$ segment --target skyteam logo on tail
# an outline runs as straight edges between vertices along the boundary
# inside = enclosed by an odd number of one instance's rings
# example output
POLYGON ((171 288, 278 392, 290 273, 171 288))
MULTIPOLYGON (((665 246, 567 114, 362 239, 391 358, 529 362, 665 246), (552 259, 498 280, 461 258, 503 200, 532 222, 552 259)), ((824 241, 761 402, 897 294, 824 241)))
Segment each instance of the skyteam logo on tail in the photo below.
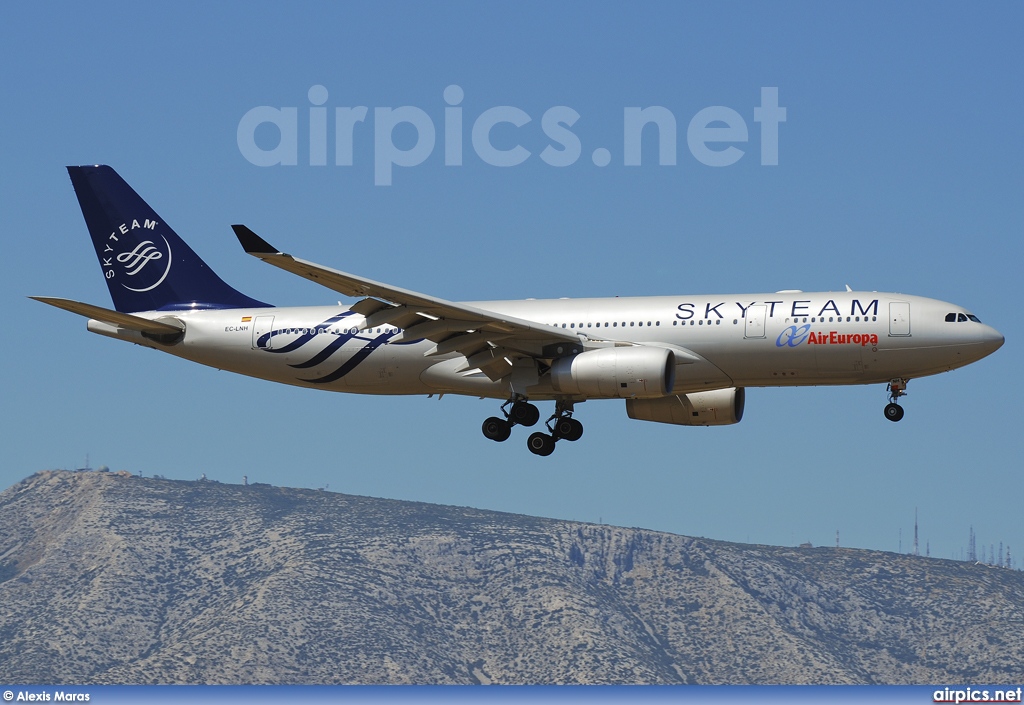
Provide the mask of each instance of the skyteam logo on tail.
POLYGON ((134 292, 149 292, 164 282, 170 271, 173 261, 171 248, 167 238, 157 233, 158 238, 139 240, 140 233, 135 233, 136 230, 154 230, 159 222, 149 219, 140 220, 135 219, 128 223, 123 223, 110 235, 105 243, 101 258, 107 280, 123 276, 127 281, 119 281, 124 288, 134 292))

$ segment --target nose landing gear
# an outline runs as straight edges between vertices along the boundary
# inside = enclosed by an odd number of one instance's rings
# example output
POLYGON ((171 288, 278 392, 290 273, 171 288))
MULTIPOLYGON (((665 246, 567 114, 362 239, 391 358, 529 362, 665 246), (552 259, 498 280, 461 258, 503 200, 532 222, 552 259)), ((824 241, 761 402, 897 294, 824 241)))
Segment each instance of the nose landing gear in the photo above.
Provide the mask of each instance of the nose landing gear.
POLYGON ((906 395, 907 379, 892 379, 888 385, 889 397, 890 403, 885 406, 884 414, 887 419, 894 422, 900 421, 904 415, 904 410, 898 403, 899 398, 906 395))

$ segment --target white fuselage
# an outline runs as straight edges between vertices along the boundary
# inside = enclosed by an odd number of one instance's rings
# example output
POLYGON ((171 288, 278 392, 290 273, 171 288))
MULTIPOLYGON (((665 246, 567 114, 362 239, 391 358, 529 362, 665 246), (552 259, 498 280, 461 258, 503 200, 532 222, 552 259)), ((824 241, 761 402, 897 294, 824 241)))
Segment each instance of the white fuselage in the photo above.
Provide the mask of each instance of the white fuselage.
MULTIPOLYGON (((988 355, 1001 345, 1004 337, 988 325, 965 318, 963 307, 927 298, 874 292, 781 293, 767 294, 502 301, 470 302, 475 308, 551 325, 581 336, 584 341, 617 341, 685 349, 703 358, 676 365, 674 394, 730 387, 865 384, 920 377, 958 368, 988 355)), ((508 384, 464 367, 466 359, 457 353, 426 355, 436 347, 431 341, 396 342, 401 332, 392 325, 360 330, 365 317, 341 306, 147 312, 136 315, 152 319, 174 318, 185 324, 185 337, 173 346, 156 343, 133 331, 97 321, 89 322, 89 330, 156 348, 202 364, 276 382, 340 392, 387 394, 452 393, 506 399, 510 396, 508 384)), ((543 373, 526 391, 531 399, 549 399, 558 396, 543 373)))

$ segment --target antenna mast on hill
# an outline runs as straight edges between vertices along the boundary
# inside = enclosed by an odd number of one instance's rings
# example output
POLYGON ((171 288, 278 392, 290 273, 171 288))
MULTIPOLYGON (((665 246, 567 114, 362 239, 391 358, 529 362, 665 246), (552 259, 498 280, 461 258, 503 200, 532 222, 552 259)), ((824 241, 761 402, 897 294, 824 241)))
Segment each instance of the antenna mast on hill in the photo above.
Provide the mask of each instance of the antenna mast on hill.
POLYGON ((918 532, 918 511, 915 506, 915 519, 914 530, 913 553, 914 557, 919 555, 918 532))

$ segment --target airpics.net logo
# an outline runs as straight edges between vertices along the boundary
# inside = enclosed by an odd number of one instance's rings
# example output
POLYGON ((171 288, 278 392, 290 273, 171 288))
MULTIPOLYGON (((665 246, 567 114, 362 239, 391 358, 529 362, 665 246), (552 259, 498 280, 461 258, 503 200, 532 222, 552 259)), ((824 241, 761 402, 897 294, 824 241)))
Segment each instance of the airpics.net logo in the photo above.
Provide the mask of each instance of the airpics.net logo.
MULTIPOLYGON (((464 89, 454 84, 444 89, 440 139, 434 118, 425 110, 416 106, 376 107, 358 106, 333 108, 333 125, 329 119, 328 90, 320 84, 308 89, 308 131, 308 166, 328 166, 329 138, 334 143, 333 166, 353 167, 356 140, 373 139, 374 185, 391 186, 395 167, 410 168, 424 164, 441 141, 445 167, 463 166, 467 127, 473 153, 480 162, 495 167, 515 167, 534 157, 533 153, 519 143, 519 130, 535 129, 533 116, 518 107, 506 105, 487 108, 474 117, 463 114, 464 89), (396 140, 396 133, 416 136, 409 147, 409 140, 396 140), (501 132, 500 146, 496 146, 492 137, 497 130, 501 132)), ((243 115, 237 126, 237 145, 244 159, 257 166, 297 166, 300 162, 300 107, 254 106, 243 115)), ((686 125, 685 136, 690 155, 699 163, 711 167, 728 167, 742 160, 751 137, 748 122, 740 112, 725 106, 710 106, 696 112, 686 125)), ((656 139, 659 166, 677 165, 677 117, 664 106, 624 107, 622 115, 622 165, 642 166, 644 138, 656 139)), ((582 115, 567 105, 550 106, 540 118, 540 130, 549 143, 535 156, 550 167, 566 167, 575 164, 584 155, 584 145, 572 129, 582 115)), ((752 119, 759 127, 760 165, 773 167, 779 163, 779 125, 786 121, 786 108, 778 106, 778 87, 761 87, 760 104, 752 108, 752 119)), ((598 168, 610 165, 613 159, 612 150, 599 146, 590 152, 590 159, 598 168)))

